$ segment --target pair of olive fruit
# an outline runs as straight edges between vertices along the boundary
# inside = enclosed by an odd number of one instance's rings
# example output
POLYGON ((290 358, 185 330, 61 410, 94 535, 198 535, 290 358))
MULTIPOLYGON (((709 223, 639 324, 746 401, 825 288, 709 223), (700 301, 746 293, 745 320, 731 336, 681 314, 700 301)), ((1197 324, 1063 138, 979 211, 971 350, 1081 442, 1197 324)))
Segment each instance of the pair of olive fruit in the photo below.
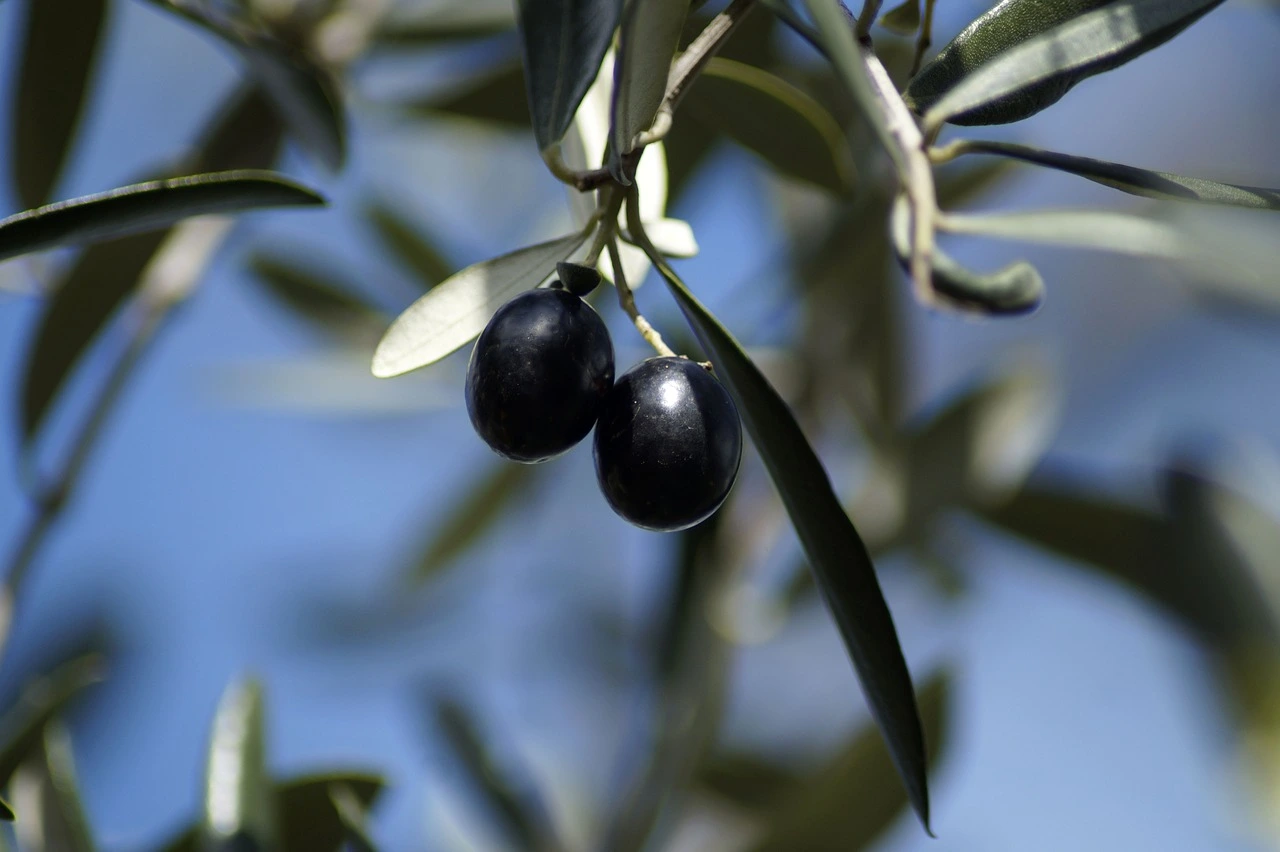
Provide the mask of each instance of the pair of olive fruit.
POLYGON ((723 504, 737 476, 743 440, 738 412, 726 389, 701 365, 681 357, 656 357, 644 361, 614 381, 614 349, 605 323, 583 297, 600 282, 597 271, 579 264, 558 264, 559 279, 548 288, 531 290, 513 298, 496 312, 474 345, 468 368, 465 393, 468 412, 477 434, 499 455, 521 463, 543 462, 572 448, 595 427, 594 458, 599 486, 611 508, 621 517, 642 528, 660 531, 682 530, 704 521, 723 504))

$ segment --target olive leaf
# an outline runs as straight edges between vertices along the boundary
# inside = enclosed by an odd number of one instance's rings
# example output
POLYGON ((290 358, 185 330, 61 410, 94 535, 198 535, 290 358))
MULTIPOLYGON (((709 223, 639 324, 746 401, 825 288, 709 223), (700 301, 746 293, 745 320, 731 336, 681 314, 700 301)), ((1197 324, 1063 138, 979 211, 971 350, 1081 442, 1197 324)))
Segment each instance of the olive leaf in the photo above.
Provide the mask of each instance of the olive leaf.
POLYGON ((1098 0, 1058 0, 1047 4, 1034 0, 1005 0, 967 28, 913 81, 906 94, 910 106, 923 113, 926 128, 936 128, 946 121, 962 124, 990 124, 1020 120, 1053 104, 1082 79, 1116 68, 1166 42, 1220 4, 1223 0, 1117 0, 1098 9, 1098 0))
POLYGON ((586 92, 594 81, 621 14, 623 0, 517 0, 518 19, 529 102, 535 140, 540 150, 547 150, 564 136, 586 92))
POLYGON ((64 664, 25 688, 18 700, 0 719, 0 787, 5 786, 19 765, 41 742, 46 725, 54 718, 62 713, 83 690, 103 679, 103 659, 97 655, 89 655, 64 664))
POLYGON ((213 849, 226 850, 241 848, 248 842, 258 849, 274 849, 278 833, 278 817, 272 785, 266 771, 264 710, 261 685, 253 679, 229 683, 219 702, 210 737, 205 784, 203 832, 207 846, 213 849))
POLYGON ((16 818, 11 806, 7 802, 0 798, 0 821, 13 822, 16 818))
POLYGON ((445 258, 429 237, 416 227, 390 203, 379 199, 372 199, 365 204, 365 214, 376 236, 389 253, 411 272, 423 291, 428 290, 449 277, 455 270, 455 266, 445 258))
POLYGON ((348 786, 339 784, 329 788, 331 804, 340 821, 345 848, 351 852, 376 852, 376 847, 365 830, 365 809, 356 794, 348 786))
POLYGON ((322 263, 313 248, 289 254, 278 247, 270 253, 256 253, 248 260, 248 268, 254 278, 272 298, 325 333, 340 338, 351 337, 362 338, 371 327, 379 325, 384 316, 383 312, 362 295, 355 286, 333 274, 334 264, 329 262, 322 263), (309 262, 299 261, 310 252, 309 262))
POLYGON ((908 36, 913 34, 919 29, 921 22, 920 4, 921 0, 905 0, 901 4, 883 14, 879 21, 880 25, 899 35, 908 36))
POLYGON ((512 128, 526 130, 532 126, 522 64, 516 61, 506 61, 475 76, 463 84, 439 94, 434 94, 402 105, 412 113, 443 113, 512 128))
MULTIPOLYGON (((1044 283, 1037 270, 1027 261, 1016 261, 992 273, 979 273, 969 269, 953 259, 941 247, 934 246, 931 278, 933 290, 950 306, 960 310, 989 315, 1020 315, 1036 310, 1043 298, 1044 283)), ((903 272, 910 274, 909 208, 904 195, 900 196, 895 203, 891 216, 891 236, 895 257, 903 272)))
POLYGON ((279 174, 255 170, 239 170, 144 182, 48 205, 16 214, 0 221, 0 260, 60 245, 91 243, 164 228, 186 218, 205 215, 233 213, 272 207, 324 205, 325 199, 313 191, 279 174))
POLYGON ((665 95, 670 69, 689 7, 688 0, 628 0, 622 18, 617 59, 614 68, 614 83, 611 106, 610 141, 616 171, 617 159, 635 149, 637 137, 652 125, 665 95))
POLYGON ((99 48, 103 40, 107 10, 107 0, 33 0, 25 5, 26 27, 22 42, 20 69, 11 103, 12 153, 12 174, 19 201, 28 209, 48 202, 72 146, 99 48))
POLYGON ((296 139, 323 164, 331 169, 340 169, 346 154, 346 129, 340 94, 328 73, 309 57, 267 34, 213 14, 186 0, 148 0, 154 5, 180 16, 234 49, 244 60, 254 78, 268 96, 296 139))
POLYGON ((1157 199, 1191 201, 1258 209, 1280 210, 1280 190, 1238 185, 1150 170, 1084 157, 1059 153, 1011 143, 965 139, 948 145, 946 149, 951 155, 986 154, 1006 157, 1071 173, 1133 195, 1157 199))
POLYGON ((430 47, 453 42, 483 38, 508 31, 515 23, 511 4, 475 4, 467 2, 440 7, 432 6, 429 14, 396 14, 397 6, 381 18, 374 34, 378 43, 385 46, 430 47))
POLYGON ((1178 261, 1194 259, 1200 249, 1190 241, 1188 232, 1171 223, 1144 216, 1107 211, 1081 210, 1038 210, 1013 213, 962 214, 946 213, 940 219, 940 228, 950 232, 1099 250, 1178 261))
POLYGON ((15 774, 11 786, 23 815, 14 828, 23 848, 32 852, 93 852, 97 847, 80 796, 70 737, 62 725, 55 720, 45 728, 41 739, 15 774))
POLYGON ((717 57, 710 60, 686 96, 686 103, 701 120, 711 123, 735 141, 755 153, 781 173, 838 193, 849 193, 853 187, 855 171, 850 146, 840 126, 824 107, 805 92, 770 73, 743 63, 717 57))
POLYGON ((835 494, 825 470, 785 402, 722 324, 692 295, 672 269, 651 246, 645 246, 695 333, 737 403, 745 424, 782 499, 806 553, 826 603, 837 624, 853 662, 872 713, 883 734, 914 809, 928 831, 929 813, 925 745, 910 675, 868 551, 835 494))
POLYGON ((523 248, 463 269, 427 292, 396 318, 379 342, 373 357, 372 372, 377 377, 388 378, 434 363, 467 344, 479 334, 497 309, 516 294, 536 286, 550 275, 556 263, 567 259, 586 239, 586 230, 523 248))
MULTIPOLYGON (((24 444, 32 440, 69 375, 101 329, 138 284, 153 259, 172 233, 169 229, 98 243, 85 250, 54 286, 26 358, 21 395, 21 425, 24 444)), ((197 170, 269 167, 278 152, 281 127, 264 99, 254 90, 246 87, 230 96, 225 108, 217 112, 189 166, 197 170)))

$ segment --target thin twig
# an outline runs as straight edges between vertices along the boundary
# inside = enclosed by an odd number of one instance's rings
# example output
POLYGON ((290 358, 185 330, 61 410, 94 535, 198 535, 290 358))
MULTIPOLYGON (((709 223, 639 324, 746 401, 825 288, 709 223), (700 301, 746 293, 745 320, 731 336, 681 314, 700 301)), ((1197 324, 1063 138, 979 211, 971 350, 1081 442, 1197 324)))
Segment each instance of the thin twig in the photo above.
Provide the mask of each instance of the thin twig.
POLYGON ((870 47, 872 43, 870 33, 871 28, 877 17, 881 6, 881 0, 864 0, 862 10, 857 19, 855 30, 855 36, 861 45, 870 47))
POLYGON ((668 83, 661 112, 674 113, 683 97, 706 65, 718 52, 730 35, 742 22, 754 6, 755 0, 734 0, 727 8, 712 19, 673 64, 668 79, 668 83))
POLYGON ((660 334, 639 311, 634 300, 634 296, 626 280, 616 239, 611 239, 607 245, 613 270, 614 282, 621 306, 642 336, 661 356, 675 357, 676 353, 665 343, 660 334))
POLYGON ((932 44, 931 35, 935 6, 935 0, 924 0, 924 13, 918 34, 914 58, 909 77, 914 77, 919 71, 922 66, 925 53, 932 44))

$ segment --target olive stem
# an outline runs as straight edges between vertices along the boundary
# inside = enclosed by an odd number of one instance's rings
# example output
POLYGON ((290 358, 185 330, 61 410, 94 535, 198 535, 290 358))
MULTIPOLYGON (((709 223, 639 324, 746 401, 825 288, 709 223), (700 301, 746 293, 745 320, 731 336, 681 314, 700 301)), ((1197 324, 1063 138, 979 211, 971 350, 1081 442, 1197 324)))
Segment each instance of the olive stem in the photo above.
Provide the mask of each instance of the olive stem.
POLYGON ((755 0, 735 0, 723 11, 714 17, 673 63, 668 79, 668 84, 659 116, 664 112, 673 114, 685 94, 707 64, 718 52, 728 38, 754 6, 755 0))
POLYGON ((871 43, 870 30, 879 12, 882 0, 864 0, 862 10, 856 19, 855 36, 860 43, 869 46, 871 43))
POLYGON ((616 238, 608 241, 608 249, 613 270, 615 288, 617 289, 620 304, 644 339, 662 356, 675 357, 676 353, 666 344, 660 334, 639 311, 636 305, 633 294, 626 280, 616 238))
POLYGON ((599 219, 600 223, 583 263, 587 266, 595 266, 598 262, 599 258, 605 247, 614 236, 616 232, 618 215, 623 201, 623 194, 616 185, 611 185, 606 189, 602 191, 604 197, 595 214, 599 219))
POLYGON ((917 39, 914 57, 909 76, 914 77, 919 71, 922 66, 925 54, 932 43, 931 35, 935 6, 935 0, 923 0, 924 6, 924 12, 917 39))

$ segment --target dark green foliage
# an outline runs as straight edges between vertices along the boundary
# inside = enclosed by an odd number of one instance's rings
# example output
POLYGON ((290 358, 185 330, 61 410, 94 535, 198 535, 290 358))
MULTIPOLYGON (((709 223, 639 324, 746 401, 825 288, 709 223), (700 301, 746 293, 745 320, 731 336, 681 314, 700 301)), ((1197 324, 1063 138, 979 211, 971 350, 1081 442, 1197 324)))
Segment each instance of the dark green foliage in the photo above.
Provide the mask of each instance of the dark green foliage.
POLYGON ((26 30, 22 43, 21 67, 12 97, 12 175, 21 204, 28 209, 48 203, 73 145, 109 11, 107 0, 27 0, 25 4, 26 30))

